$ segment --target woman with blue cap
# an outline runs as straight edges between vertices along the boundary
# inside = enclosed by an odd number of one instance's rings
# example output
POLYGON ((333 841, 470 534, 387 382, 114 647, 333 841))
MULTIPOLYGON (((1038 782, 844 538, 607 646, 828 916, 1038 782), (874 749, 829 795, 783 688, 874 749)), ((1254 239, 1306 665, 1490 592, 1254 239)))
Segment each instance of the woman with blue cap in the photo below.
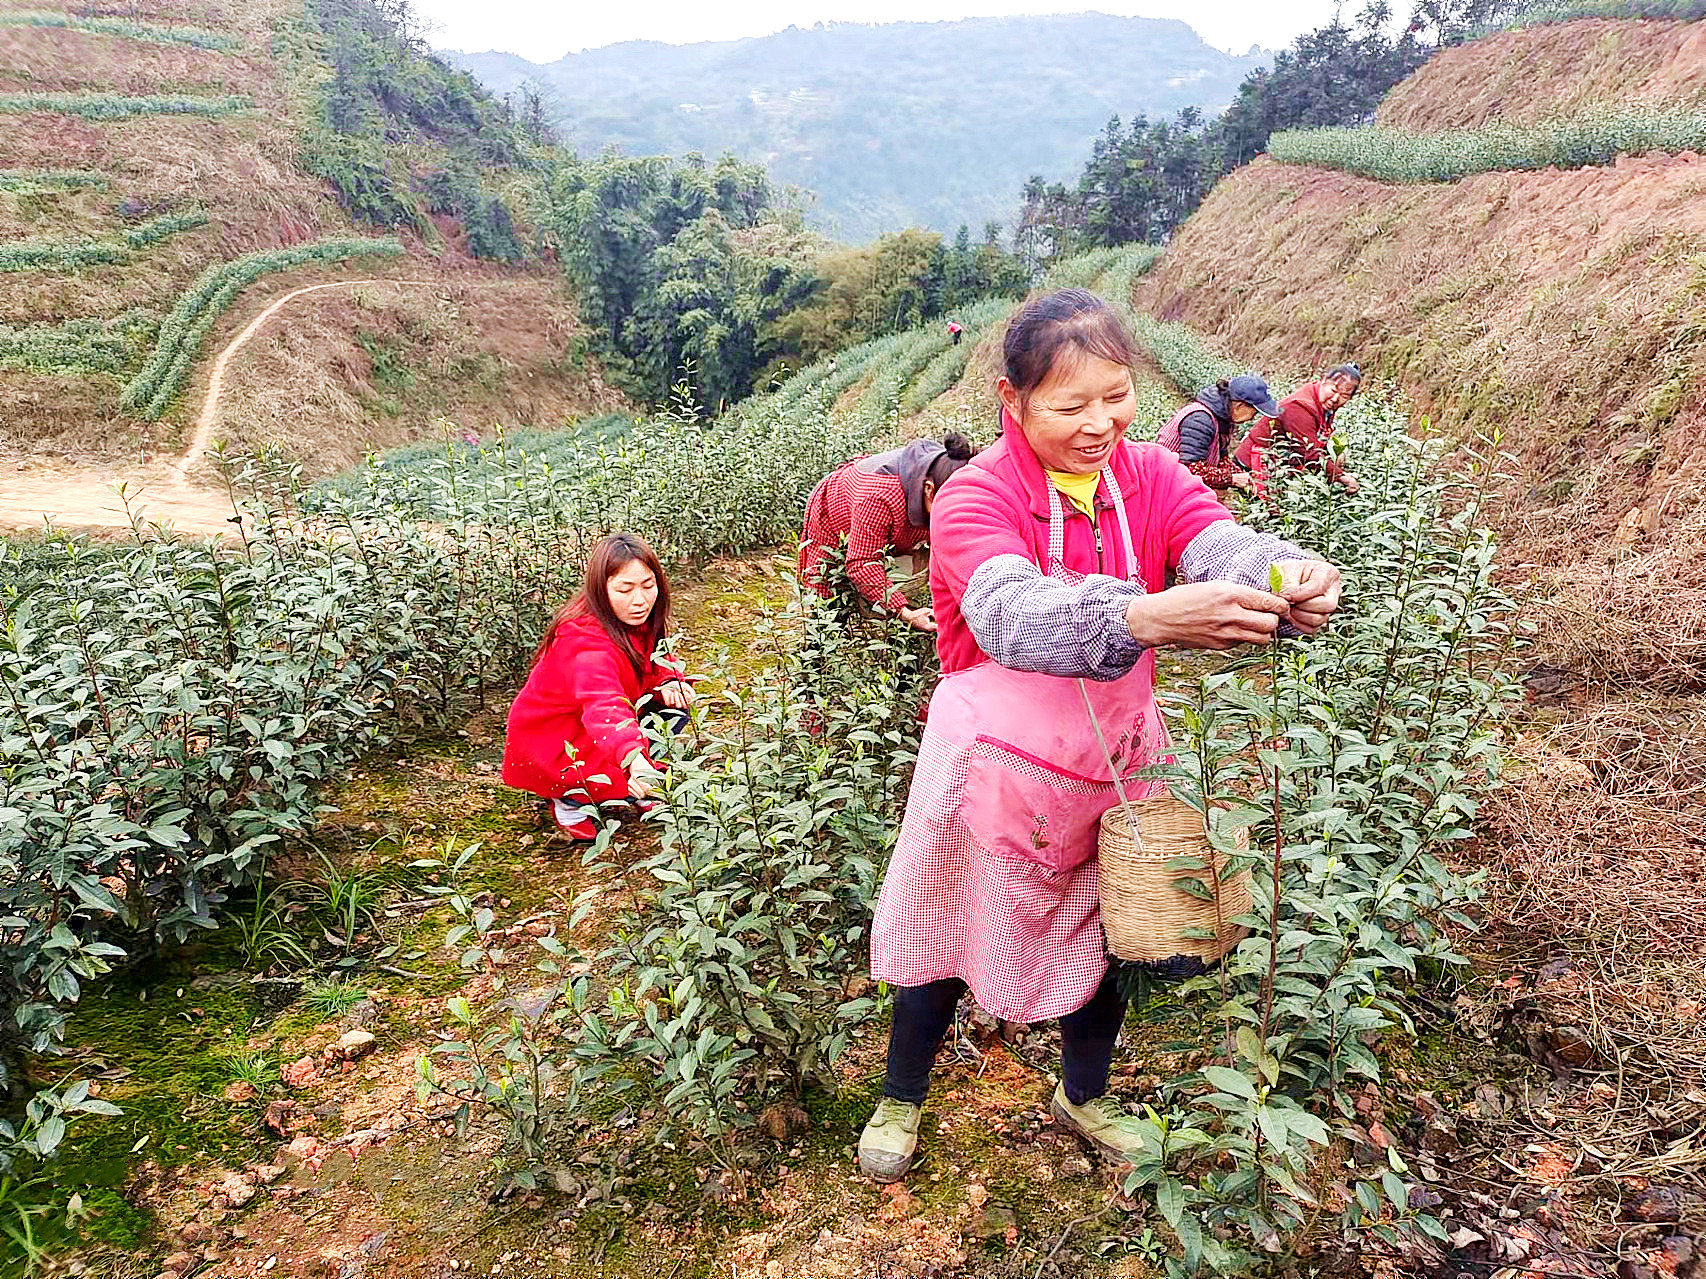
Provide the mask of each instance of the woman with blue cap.
POLYGON ((1176 453, 1187 468, 1214 490, 1251 489, 1253 482, 1247 471, 1234 460, 1234 437, 1238 428, 1260 417, 1276 417, 1280 411, 1264 379, 1254 374, 1241 374, 1203 388, 1162 427, 1156 442, 1176 453))

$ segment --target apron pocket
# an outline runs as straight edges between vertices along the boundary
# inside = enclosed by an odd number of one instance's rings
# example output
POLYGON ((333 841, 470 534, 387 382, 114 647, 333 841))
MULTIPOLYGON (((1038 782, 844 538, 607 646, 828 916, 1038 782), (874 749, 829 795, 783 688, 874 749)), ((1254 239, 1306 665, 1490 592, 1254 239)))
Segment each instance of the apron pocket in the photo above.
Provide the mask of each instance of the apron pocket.
POLYGON ((1058 768, 998 740, 979 735, 971 748, 960 816, 978 843, 1000 857, 1024 861, 1057 873, 1072 871, 1096 855, 1099 818, 1117 800, 1111 783, 1090 779, 1058 768))

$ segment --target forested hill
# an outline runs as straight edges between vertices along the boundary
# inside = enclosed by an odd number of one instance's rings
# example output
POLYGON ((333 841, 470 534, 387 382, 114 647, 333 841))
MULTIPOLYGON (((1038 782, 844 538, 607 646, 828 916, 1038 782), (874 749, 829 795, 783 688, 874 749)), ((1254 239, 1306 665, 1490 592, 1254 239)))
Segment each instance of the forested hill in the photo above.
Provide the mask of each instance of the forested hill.
POLYGON ((1216 111, 1231 101, 1242 78, 1263 59, 1231 56, 1209 47, 1183 22, 1089 14, 878 25, 831 24, 735 41, 676 46, 634 41, 572 55, 544 66, 504 53, 447 54, 499 94, 511 93, 529 78, 548 86, 568 138, 584 156, 614 145, 629 154, 733 151, 744 159, 766 163, 774 179, 815 192, 813 223, 848 243, 910 225, 951 232, 963 221, 979 232, 986 219, 1011 223, 1021 186, 1034 173, 1061 180, 1077 172, 1110 114, 1169 116, 1188 106, 1216 111))

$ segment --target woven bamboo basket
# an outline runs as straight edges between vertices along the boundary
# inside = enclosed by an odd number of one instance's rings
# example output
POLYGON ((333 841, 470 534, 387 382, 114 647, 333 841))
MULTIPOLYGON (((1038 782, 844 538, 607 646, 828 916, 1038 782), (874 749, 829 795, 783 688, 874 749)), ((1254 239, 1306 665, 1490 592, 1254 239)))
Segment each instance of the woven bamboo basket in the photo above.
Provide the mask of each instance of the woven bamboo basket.
MULTIPOLYGON (((1188 955, 1210 962, 1218 960, 1248 932, 1231 921, 1252 908, 1251 880, 1248 870, 1219 883, 1221 855, 1210 845, 1202 814, 1164 790, 1129 804, 1140 829, 1134 840, 1125 804, 1117 804, 1101 818, 1099 843, 1101 915, 1109 952, 1120 959, 1157 962, 1188 955), (1176 886, 1176 881, 1194 877, 1217 891, 1218 902, 1205 900, 1176 886), (1202 870, 1169 869, 1170 860, 1187 856, 1205 863, 1202 870)), ((1247 834, 1239 831, 1239 846, 1247 845, 1247 834)))

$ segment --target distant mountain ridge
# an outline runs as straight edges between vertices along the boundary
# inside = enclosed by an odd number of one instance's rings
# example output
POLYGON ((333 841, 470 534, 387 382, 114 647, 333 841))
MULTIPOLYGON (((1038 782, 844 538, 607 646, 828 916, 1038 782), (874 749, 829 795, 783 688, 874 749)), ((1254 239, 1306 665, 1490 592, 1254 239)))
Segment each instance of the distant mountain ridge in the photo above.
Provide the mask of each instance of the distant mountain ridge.
POLYGON ((838 23, 734 41, 680 45, 633 41, 571 55, 543 66, 508 53, 443 53, 498 94, 512 94, 529 78, 550 87, 570 142, 585 156, 614 146, 629 154, 734 153, 766 164, 775 180, 816 193, 808 214, 815 225, 850 243, 913 224, 950 233, 964 221, 979 235, 985 220, 1011 221, 1026 178, 1072 179, 1110 115, 1164 117, 1191 106, 1214 112, 1231 100, 1242 78, 1267 57, 1255 50, 1240 58, 1210 47, 1183 21, 1084 14, 875 25, 838 23))

